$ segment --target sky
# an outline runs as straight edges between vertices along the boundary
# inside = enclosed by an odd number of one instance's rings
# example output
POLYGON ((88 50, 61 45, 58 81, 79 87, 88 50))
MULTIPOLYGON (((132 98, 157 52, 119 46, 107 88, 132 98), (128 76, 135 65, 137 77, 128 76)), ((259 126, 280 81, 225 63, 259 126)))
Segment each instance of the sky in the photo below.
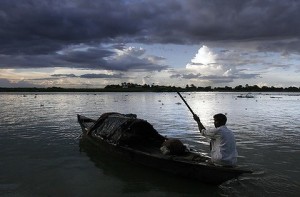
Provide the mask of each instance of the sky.
POLYGON ((138 0, 0 0, 0 87, 50 87, 81 88, 101 88, 111 84, 129 83, 162 85, 183 87, 187 85, 221 87, 227 86, 250 85, 284 87, 294 86, 300 88, 300 1, 292 0, 138 0))

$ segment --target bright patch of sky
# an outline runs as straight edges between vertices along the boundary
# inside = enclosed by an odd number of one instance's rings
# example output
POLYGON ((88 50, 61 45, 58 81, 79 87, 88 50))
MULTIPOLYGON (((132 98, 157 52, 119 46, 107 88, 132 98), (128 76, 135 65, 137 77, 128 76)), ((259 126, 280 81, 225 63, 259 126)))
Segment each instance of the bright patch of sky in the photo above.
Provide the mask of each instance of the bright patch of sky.
POLYGON ((128 46, 136 47, 145 49, 145 50, 148 55, 153 55, 164 58, 166 60, 167 64, 173 68, 183 68, 191 59, 199 48, 199 45, 185 45, 165 44, 155 44, 149 45, 143 44, 129 43, 128 46))

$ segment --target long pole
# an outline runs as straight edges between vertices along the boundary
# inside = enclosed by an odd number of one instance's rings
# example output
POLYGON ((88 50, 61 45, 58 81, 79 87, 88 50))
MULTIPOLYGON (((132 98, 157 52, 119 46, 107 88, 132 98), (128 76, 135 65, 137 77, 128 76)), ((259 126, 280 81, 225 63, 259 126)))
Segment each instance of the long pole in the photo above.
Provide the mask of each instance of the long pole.
POLYGON ((181 97, 181 98, 190 111, 193 115, 194 117, 195 114, 188 104, 179 92, 176 93, 181 97))

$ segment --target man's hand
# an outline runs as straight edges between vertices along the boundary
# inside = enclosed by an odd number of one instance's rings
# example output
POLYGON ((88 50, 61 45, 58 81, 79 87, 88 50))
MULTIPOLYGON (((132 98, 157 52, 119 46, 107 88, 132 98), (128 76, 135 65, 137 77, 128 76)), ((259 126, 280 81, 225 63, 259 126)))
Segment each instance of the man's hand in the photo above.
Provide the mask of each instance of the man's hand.
POLYGON ((202 130, 202 129, 206 129, 205 128, 201 122, 199 117, 195 114, 194 113, 193 117, 196 122, 197 122, 200 133, 202 130))
POLYGON ((200 122, 200 118, 195 114, 194 113, 193 117, 196 122, 200 122))

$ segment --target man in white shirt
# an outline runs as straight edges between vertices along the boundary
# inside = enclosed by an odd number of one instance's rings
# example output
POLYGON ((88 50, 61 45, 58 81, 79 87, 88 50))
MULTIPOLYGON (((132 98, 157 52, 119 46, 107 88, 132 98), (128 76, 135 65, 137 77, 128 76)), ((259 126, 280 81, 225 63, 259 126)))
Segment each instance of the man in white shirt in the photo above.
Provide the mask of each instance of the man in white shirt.
POLYGON ((211 157, 211 161, 215 164, 225 166, 235 166, 237 162, 237 154, 235 138, 233 132, 226 127, 225 125, 227 121, 227 117, 223 114, 218 114, 214 115, 214 121, 215 129, 208 129, 207 131, 201 122, 200 119, 197 115, 194 115, 194 120, 198 123, 198 127, 202 135, 211 139, 210 143, 211 157))

